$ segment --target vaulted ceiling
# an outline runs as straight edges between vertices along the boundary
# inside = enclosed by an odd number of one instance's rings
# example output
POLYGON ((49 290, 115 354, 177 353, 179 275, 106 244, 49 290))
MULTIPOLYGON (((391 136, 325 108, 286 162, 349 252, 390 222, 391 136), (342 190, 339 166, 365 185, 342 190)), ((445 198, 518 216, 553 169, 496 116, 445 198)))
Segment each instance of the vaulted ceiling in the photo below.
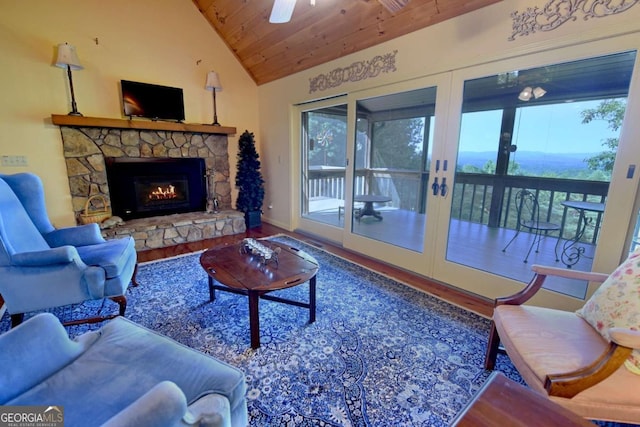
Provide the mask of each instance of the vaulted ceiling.
POLYGON ((232 51, 256 83, 260 85, 344 56, 497 2, 501 0, 315 0, 315 7, 310 0, 297 0, 291 21, 280 25, 268 23, 274 0, 192 0, 232 51))

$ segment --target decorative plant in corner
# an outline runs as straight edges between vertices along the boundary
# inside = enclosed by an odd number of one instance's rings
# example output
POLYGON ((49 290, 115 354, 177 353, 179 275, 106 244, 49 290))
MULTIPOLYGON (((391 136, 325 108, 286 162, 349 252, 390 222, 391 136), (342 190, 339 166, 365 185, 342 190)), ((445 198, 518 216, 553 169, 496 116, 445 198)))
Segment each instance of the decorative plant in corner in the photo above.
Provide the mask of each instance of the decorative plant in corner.
POLYGON ((236 203, 236 209, 244 213, 246 226, 248 228, 258 227, 261 223, 262 206, 264 197, 264 181, 261 174, 259 156, 255 147, 254 134, 246 130, 239 138, 239 148, 237 158, 237 163, 236 186, 239 191, 236 203))

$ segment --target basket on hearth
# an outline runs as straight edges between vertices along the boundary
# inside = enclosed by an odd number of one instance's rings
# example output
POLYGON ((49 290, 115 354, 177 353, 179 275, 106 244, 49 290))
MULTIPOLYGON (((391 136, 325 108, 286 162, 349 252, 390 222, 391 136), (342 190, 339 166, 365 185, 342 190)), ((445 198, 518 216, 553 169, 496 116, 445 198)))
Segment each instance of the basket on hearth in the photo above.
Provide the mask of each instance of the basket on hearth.
POLYGON ((102 194, 98 194, 88 198, 85 204, 83 212, 79 214, 79 219, 82 224, 99 223, 111 217, 111 213, 108 208, 106 199, 102 194), (102 208, 97 207, 92 204, 92 200, 100 199, 102 203, 102 208))

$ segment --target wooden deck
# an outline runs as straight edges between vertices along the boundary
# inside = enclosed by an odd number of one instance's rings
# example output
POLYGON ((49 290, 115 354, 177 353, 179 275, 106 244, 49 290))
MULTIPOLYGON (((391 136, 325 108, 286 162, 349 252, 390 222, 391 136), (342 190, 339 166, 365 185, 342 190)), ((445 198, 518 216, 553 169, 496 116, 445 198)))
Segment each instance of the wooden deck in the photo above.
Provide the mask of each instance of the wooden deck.
MULTIPOLYGON (((533 234, 522 232, 509 247, 506 252, 501 251, 515 233, 513 229, 494 228, 471 222, 452 220, 450 226, 446 260, 527 283, 533 275, 530 268, 531 264, 538 264, 562 267, 566 267, 562 261, 556 261, 555 247, 558 239, 552 235, 541 240, 539 253, 532 251, 527 263, 523 262, 533 240, 533 234)), ((425 215, 404 210, 380 208, 384 220, 380 221, 372 217, 364 217, 359 221, 353 220, 352 225, 353 233, 421 253, 423 248, 425 215)), ((578 298, 585 298, 587 286, 586 282, 553 278, 548 278, 545 288, 578 298)), ((340 227, 344 227, 344 210, 339 221, 337 208, 312 213, 306 218, 340 227)), ((584 254, 576 264, 571 267, 577 270, 591 271, 592 257, 595 250, 594 245, 580 244, 585 250, 584 254)), ((562 239, 558 247, 559 258, 567 240, 562 239)), ((572 235, 575 230, 566 230, 565 235, 572 235)))

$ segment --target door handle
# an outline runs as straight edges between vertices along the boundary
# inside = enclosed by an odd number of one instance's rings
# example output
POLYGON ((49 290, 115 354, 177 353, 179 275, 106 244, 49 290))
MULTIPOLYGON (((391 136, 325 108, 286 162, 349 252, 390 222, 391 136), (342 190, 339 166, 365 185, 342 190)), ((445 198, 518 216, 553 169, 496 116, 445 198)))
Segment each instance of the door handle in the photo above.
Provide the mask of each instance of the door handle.
POLYGON ((448 188, 446 182, 446 177, 443 177, 442 179, 442 183, 440 186, 440 194, 442 197, 446 196, 448 188))
POLYGON ((433 195, 437 197, 440 187, 438 183, 438 179, 439 178, 435 177, 431 187, 433 192, 433 195))

